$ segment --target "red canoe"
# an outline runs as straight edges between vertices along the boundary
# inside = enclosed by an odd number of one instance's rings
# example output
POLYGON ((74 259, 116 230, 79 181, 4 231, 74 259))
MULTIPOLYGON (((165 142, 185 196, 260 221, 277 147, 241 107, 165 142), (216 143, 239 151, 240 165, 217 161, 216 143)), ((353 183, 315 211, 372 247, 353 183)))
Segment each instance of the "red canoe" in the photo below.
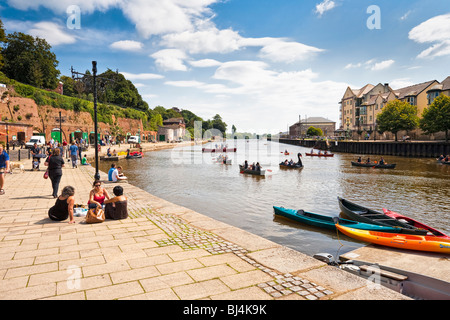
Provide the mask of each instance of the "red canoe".
POLYGON ((383 212, 387 215, 398 220, 405 220, 410 224, 417 228, 419 228, 427 230, 437 237, 446 239, 450 239, 450 236, 449 236, 438 230, 422 223, 416 220, 387 209, 383 208, 383 212))
POLYGON ((334 155, 335 154, 326 153, 328 154, 320 153, 322 154, 310 153, 306 153, 306 156, 312 156, 327 157, 333 157, 334 155))
POLYGON ((226 148, 220 149, 222 148, 212 149, 202 148, 202 152, 213 152, 211 153, 218 152, 236 152, 237 148, 226 148))

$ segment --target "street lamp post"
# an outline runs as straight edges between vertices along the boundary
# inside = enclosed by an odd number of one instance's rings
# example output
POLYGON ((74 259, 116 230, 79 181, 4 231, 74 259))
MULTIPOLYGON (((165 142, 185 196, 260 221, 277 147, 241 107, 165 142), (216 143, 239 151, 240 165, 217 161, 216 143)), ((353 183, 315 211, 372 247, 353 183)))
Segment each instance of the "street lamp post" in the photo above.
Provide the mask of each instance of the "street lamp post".
POLYGON ((93 75, 93 79, 94 101, 94 132, 95 160, 95 174, 94 176, 95 180, 100 180, 99 168, 98 147, 98 130, 97 109, 97 89, 96 82, 97 66, 97 62, 92 60, 92 64, 93 68, 92 67, 93 75))
MULTIPOLYGON (((93 81, 94 108, 94 133, 95 161, 95 174, 94 176, 95 180, 100 180, 99 168, 98 145, 98 129, 97 106, 97 68, 97 61, 92 61, 93 81)), ((75 81, 75 76, 77 76, 77 80, 79 80, 78 76, 80 75, 84 77, 88 76, 88 75, 77 72, 73 70, 73 67, 71 67, 72 77, 75 81)), ((98 77, 103 81, 110 81, 114 82, 114 80, 108 79, 102 77, 98 77)))

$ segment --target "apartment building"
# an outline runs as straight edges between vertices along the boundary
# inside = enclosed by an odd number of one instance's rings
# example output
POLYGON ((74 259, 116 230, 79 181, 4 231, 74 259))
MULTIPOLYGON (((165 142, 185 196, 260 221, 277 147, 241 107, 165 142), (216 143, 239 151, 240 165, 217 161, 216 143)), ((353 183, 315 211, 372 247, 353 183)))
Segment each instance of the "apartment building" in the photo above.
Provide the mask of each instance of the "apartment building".
POLYGON ((376 122, 377 116, 385 105, 391 101, 396 99, 407 102, 418 107, 418 116, 420 117, 424 109, 430 105, 436 97, 442 94, 450 95, 450 77, 447 77, 441 84, 437 80, 433 80, 394 90, 387 83, 375 85, 368 84, 360 89, 353 89, 348 87, 343 97, 340 102, 340 121, 341 119, 340 129, 346 131, 369 131, 376 130, 376 122))

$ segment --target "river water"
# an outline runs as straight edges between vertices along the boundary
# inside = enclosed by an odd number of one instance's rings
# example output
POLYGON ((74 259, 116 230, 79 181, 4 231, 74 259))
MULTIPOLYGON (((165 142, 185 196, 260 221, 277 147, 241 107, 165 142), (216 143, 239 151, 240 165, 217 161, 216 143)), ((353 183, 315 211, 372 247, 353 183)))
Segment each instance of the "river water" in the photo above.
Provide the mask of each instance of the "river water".
MULTIPOLYGON (((145 153, 144 158, 119 161, 130 183, 154 195, 218 220, 240 228, 309 255, 325 252, 335 255, 351 251, 367 244, 352 239, 342 234, 305 225, 274 216, 273 206, 280 206, 334 216, 340 215, 337 195, 356 203, 381 211, 383 207, 396 211, 450 234, 449 204, 450 166, 436 163, 435 159, 408 158, 388 156, 383 157, 389 163, 397 163, 396 169, 381 169, 352 167, 350 162, 355 160, 360 155, 339 153, 331 158, 308 157, 304 154, 311 149, 261 140, 228 140, 229 147, 237 147, 237 153, 227 153, 232 160, 231 166, 215 162, 215 154, 201 152, 202 147, 215 147, 215 143, 145 153), (264 177, 240 174, 238 165, 246 160, 250 163, 259 161, 266 173, 264 177), (278 163, 287 159, 297 161, 297 153, 302 153, 303 170, 279 170, 278 163), (289 150, 290 156, 283 155, 285 150, 289 150)), ((109 162, 100 162, 100 170, 107 172, 110 166, 109 162)))

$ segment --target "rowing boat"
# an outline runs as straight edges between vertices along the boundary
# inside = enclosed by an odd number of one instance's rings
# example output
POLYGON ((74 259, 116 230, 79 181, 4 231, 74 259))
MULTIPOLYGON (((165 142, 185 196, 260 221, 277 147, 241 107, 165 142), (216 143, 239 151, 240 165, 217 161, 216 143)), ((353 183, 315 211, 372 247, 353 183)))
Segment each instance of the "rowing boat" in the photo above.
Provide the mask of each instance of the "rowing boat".
POLYGON ((366 223, 386 226, 390 226, 399 227, 399 233, 408 234, 423 235, 427 235, 427 230, 417 228, 407 223, 404 223, 394 218, 388 216, 383 213, 361 206, 340 197, 338 197, 338 200, 341 211, 348 217, 353 220, 366 223))
POLYGON ((244 167, 243 165, 239 165, 240 171, 240 173, 251 174, 251 175, 264 176, 266 170, 260 170, 244 169, 244 167))
POLYGON ((334 155, 335 154, 325 153, 327 154, 323 153, 318 154, 314 153, 306 153, 306 156, 312 156, 327 157, 333 157, 334 155))
POLYGON ((383 212, 387 215, 398 220, 403 220, 417 228, 419 228, 427 230, 433 235, 440 238, 450 239, 450 236, 447 235, 441 231, 431 227, 427 225, 409 217, 405 216, 393 211, 383 208, 383 212))
POLYGON ((380 245, 397 248, 420 251, 444 253, 450 254, 450 239, 444 239, 433 236, 429 236, 406 234, 400 234, 363 230, 336 224, 337 229, 344 234, 354 239, 380 245))
POLYGON ((318 227, 332 230, 336 230, 335 222, 339 220, 339 224, 359 229, 366 230, 389 232, 397 232, 398 228, 393 227, 381 226, 372 224, 368 224, 346 219, 313 213, 302 210, 289 209, 281 207, 273 206, 275 215, 282 216, 289 219, 299 222, 318 227))
POLYGON ((381 168, 392 169, 396 167, 396 164, 388 164, 370 163, 365 163, 355 162, 353 161, 351 162, 352 166, 363 167, 381 168))
POLYGON ((296 163, 292 165, 286 164, 283 162, 282 161, 279 165, 280 168, 295 169, 303 169, 304 167, 304 166, 298 163, 296 163))

